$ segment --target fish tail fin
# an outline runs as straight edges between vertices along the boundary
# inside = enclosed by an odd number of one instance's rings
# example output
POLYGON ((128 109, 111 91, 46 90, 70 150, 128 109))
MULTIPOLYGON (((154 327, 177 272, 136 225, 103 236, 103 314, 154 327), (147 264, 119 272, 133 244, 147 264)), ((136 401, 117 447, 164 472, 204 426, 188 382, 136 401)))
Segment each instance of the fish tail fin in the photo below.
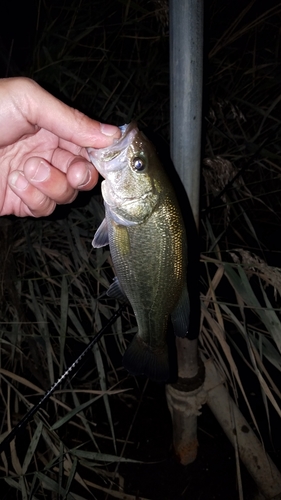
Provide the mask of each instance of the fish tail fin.
POLYGON ((127 349, 123 357, 123 367, 132 375, 144 375, 153 380, 159 382, 164 382, 168 380, 169 376, 169 366, 168 349, 166 345, 160 348, 153 348, 141 340, 137 334, 136 334, 127 349))

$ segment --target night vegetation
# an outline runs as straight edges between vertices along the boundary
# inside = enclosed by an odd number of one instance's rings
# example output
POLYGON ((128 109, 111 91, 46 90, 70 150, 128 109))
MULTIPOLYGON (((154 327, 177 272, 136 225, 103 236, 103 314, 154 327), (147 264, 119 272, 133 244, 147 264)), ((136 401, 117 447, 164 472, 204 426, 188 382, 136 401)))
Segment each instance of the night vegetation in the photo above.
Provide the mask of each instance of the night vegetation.
MULTIPOLYGON (((281 99, 280 30, 281 6, 275 2, 234 2, 217 0, 206 4, 205 27, 205 70, 202 150, 201 289, 202 313, 200 348, 205 357, 212 357, 225 376, 230 391, 252 426, 263 439, 266 449, 277 466, 281 466, 280 448, 281 294, 281 202, 281 99)), ((199 460, 183 473, 170 457, 171 427, 165 401, 164 387, 128 376, 122 366, 122 355, 137 325, 128 307, 99 344, 78 374, 53 395, 45 408, 29 423, 25 432, 11 444, 10 453, 1 455, 1 498, 46 499, 62 498, 72 500, 116 498, 127 500, 238 498, 234 453, 224 440, 205 407, 199 422, 199 460)), ((110 285, 113 275, 109 249, 92 249, 91 240, 104 215, 99 186, 91 194, 81 194, 71 206, 59 207, 52 216, 37 220, 6 217, 0 219, 1 316, 0 320, 1 440, 73 361, 117 308, 118 304, 101 296, 110 285)), ((56 96, 94 118, 119 125, 136 119, 141 128, 160 137, 164 149, 169 145, 169 42, 168 5, 165 0, 65 1, 28 2, 17 9, 13 1, 1 8, 0 63, 1 77, 22 75, 30 77, 56 96), (28 24, 22 22, 22 15, 28 11, 28 24)), ((254 499, 253 484, 242 469, 246 498, 254 499)))

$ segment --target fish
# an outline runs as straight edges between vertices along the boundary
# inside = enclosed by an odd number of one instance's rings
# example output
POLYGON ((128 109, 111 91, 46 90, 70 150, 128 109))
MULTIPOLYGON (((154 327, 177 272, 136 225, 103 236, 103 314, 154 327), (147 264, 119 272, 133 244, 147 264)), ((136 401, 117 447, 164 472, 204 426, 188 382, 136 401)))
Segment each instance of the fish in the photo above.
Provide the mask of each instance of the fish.
POLYGON ((153 145, 138 128, 135 121, 120 127, 121 137, 110 146, 102 149, 87 148, 90 160, 104 179, 100 185, 105 209, 105 218, 95 233, 92 245, 97 248, 109 245, 115 277, 107 292, 108 296, 130 303, 137 321, 137 330, 123 357, 123 365, 131 375, 143 375, 157 382, 166 382, 170 375, 167 335, 170 317, 175 335, 185 337, 188 331, 189 315, 189 300, 187 286, 187 239, 186 230, 175 192, 160 161, 153 145))

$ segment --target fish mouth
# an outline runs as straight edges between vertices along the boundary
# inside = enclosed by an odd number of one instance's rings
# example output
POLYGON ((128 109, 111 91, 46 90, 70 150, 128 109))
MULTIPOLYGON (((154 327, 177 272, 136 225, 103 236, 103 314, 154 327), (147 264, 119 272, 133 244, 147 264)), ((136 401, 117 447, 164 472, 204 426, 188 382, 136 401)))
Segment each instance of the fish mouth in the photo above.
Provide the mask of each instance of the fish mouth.
POLYGON ((138 127, 136 121, 133 121, 128 124, 125 124, 121 126, 119 126, 120 131, 121 129, 121 134, 122 134, 120 138, 115 141, 120 142, 125 137, 133 130, 138 131, 138 127))
POLYGON ((92 148, 87 148, 87 151, 91 160, 101 175, 103 175, 102 170, 111 171, 120 170, 120 163, 126 159, 126 154, 128 148, 132 142, 135 136, 139 132, 136 121, 132 121, 131 123, 122 125, 119 128, 121 132, 121 137, 115 140, 113 144, 105 148, 98 149, 92 148))

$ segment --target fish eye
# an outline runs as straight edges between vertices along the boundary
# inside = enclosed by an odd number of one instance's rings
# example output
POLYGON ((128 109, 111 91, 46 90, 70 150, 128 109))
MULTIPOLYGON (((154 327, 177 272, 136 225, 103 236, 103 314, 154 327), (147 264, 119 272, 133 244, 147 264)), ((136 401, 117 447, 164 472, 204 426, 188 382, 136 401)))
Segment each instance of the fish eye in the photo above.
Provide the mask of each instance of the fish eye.
POLYGON ((134 168, 137 172, 141 172, 145 169, 146 165, 144 160, 143 159, 139 157, 135 157, 133 160, 133 166, 134 168))

